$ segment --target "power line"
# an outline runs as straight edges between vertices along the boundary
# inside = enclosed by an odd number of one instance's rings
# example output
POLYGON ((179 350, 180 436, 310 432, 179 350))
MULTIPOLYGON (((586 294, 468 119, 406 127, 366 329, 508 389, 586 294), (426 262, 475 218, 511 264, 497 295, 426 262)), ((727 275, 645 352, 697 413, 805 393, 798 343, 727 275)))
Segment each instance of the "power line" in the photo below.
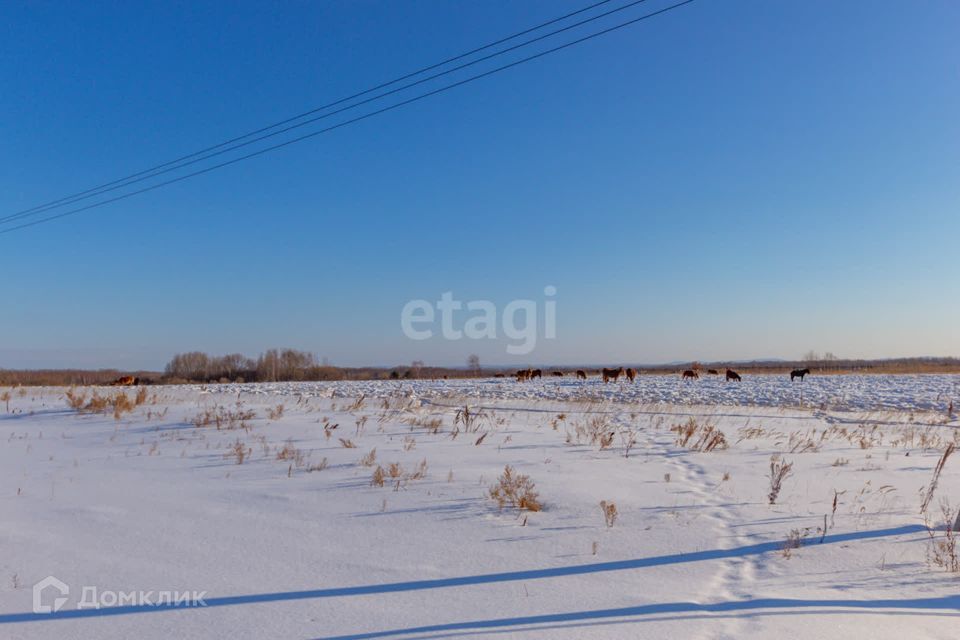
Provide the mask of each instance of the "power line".
POLYGON ((214 145, 109 182, 42 204, 0 218, 0 223, 21 217, 25 214, 36 213, 66 205, 125 186, 125 182, 209 152, 285 125, 323 110, 336 106, 430 71, 562 21, 608 3, 613 0, 601 0, 590 5, 523 30, 508 36, 414 71, 364 90, 315 108, 214 145))
MULTIPOLYGON (((104 194, 166 174, 262 141, 314 123, 428 82, 533 44, 537 42, 638 5, 647 0, 633 0, 624 5, 512 46, 454 67, 304 121, 234 144, 224 143, 209 149, 209 153, 199 152, 171 162, 88 191, 28 210, 0 217, 0 224, 4 224, 104 194)), ((285 121, 289 122, 351 99, 346 98, 285 121)), ((259 130, 266 131, 281 125, 276 124, 259 130)), ((240 140, 256 134, 251 133, 234 140, 240 140)), ((365 91, 355 96, 363 95, 371 91, 365 91)), ((442 66, 447 63, 440 63, 432 67, 442 66)), ((560 18, 544 24, 556 22, 560 18)))
POLYGON ((475 75, 362 115, 310 133, 180 176, 102 201, 5 229, 0 230, 0 235, 41 224, 125 199, 217 170, 288 146, 373 117, 492 75, 624 28, 691 3, 695 0, 684 0, 672 5, 607 28, 493 69, 475 75))

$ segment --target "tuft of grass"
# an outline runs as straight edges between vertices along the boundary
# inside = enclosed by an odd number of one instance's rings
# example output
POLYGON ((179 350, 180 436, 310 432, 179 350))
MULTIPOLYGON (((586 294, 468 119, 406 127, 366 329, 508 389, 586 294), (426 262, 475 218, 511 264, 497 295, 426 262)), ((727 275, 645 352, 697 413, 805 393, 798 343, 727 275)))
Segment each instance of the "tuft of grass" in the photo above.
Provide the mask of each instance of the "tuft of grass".
POLYGON ((146 393, 139 392, 132 398, 123 391, 119 391, 112 395, 108 394, 102 395, 95 390, 90 396, 70 388, 65 394, 68 406, 79 413, 105 413, 112 412, 115 419, 119 420, 125 413, 131 412, 137 407, 146 402, 146 393))
POLYGON ((604 518, 605 523, 608 528, 612 528, 619 514, 615 503, 601 500, 600 505, 604 518))
POLYGON ((243 464, 246 458, 249 457, 252 452, 252 448, 248 447, 238 438, 231 446, 227 453, 223 455, 226 458, 234 458, 237 465, 243 464))
POLYGON ((256 417, 256 413, 252 410, 246 410, 238 409, 234 411, 228 410, 220 406, 206 409, 193 418, 192 423, 195 427, 200 428, 215 426, 217 430, 229 430, 242 429, 249 432, 251 428, 249 421, 256 417))
POLYGON ((309 473, 320 471, 322 471, 326 469, 328 465, 328 461, 325 456, 318 464, 311 465, 307 467, 306 471, 309 473))
POLYGON ((305 465, 305 456, 302 450, 299 449, 294 446, 292 439, 288 439, 282 448, 277 451, 276 458, 279 461, 288 461, 292 463, 299 468, 305 465))
POLYGON ((782 481, 792 474, 793 465, 775 456, 771 458, 770 467, 770 491, 768 495, 769 504, 774 505, 782 488, 782 481))
POLYGON ((784 558, 790 558, 793 551, 800 548, 811 531, 807 527, 802 530, 798 529, 792 529, 784 542, 781 549, 781 553, 784 558))
POLYGON ((366 454, 360 459, 359 464, 365 467, 372 467, 376 462, 376 448, 372 448, 370 452, 366 454))
POLYGON ((934 470, 934 474, 928 487, 925 492, 921 507, 921 514, 925 514, 936 490, 943 468, 947 460, 954 451, 955 447, 954 443, 949 443, 945 449, 934 470))
POLYGON ((419 480, 423 479, 426 475, 427 471, 427 462, 424 458, 414 469, 414 470, 407 474, 406 478, 409 480, 419 480))
POLYGON ((727 449, 729 445, 723 432, 709 424, 699 424, 692 416, 685 424, 672 426, 671 430, 677 434, 676 442, 677 446, 685 447, 693 451, 704 452, 727 449))
POLYGON ((490 497, 496 502, 501 510, 507 506, 523 511, 539 512, 543 508, 533 482, 529 476, 516 473, 512 467, 507 465, 498 480, 497 484, 492 487, 489 492, 490 497))
POLYGON ((927 521, 926 526, 930 538, 927 556, 929 563, 952 573, 960 573, 960 558, 957 551, 957 532, 954 517, 957 516, 957 521, 960 522, 960 511, 955 515, 945 498, 941 503, 941 511, 944 522, 943 535, 938 537, 934 528, 927 521))

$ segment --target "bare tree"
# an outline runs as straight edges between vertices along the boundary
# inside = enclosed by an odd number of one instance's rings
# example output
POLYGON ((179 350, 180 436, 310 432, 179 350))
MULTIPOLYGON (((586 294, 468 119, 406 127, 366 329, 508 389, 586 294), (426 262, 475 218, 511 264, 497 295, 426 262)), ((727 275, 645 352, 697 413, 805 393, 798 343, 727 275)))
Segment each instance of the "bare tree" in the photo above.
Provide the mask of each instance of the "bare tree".
POLYGON ((821 359, 818 353, 813 350, 808 350, 804 355, 802 359, 804 361, 811 362, 815 362, 821 359))
POLYGON ((475 354, 471 354, 467 360, 467 367, 474 375, 479 376, 481 371, 480 361, 479 356, 475 354))
POLYGON ((424 362, 420 360, 414 360, 411 364, 411 375, 415 378, 420 378, 422 370, 424 366, 424 362))

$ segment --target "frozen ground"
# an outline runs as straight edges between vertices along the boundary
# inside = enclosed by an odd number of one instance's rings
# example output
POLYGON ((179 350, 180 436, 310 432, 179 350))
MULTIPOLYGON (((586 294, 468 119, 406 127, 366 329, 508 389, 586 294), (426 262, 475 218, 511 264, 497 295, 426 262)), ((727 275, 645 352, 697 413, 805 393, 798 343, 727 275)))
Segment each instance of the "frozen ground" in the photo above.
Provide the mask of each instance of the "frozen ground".
MULTIPOLYGON (((789 380, 750 376, 740 387, 709 379, 682 386, 676 379, 649 376, 634 385, 560 382, 458 381, 150 387, 145 402, 128 413, 78 413, 67 406, 64 388, 13 390, 8 411, 0 404, 0 639, 323 638, 957 638, 960 625, 960 577, 931 562, 932 542, 919 507, 939 457, 960 431, 945 409, 956 393, 956 376, 844 376, 806 379, 803 408, 789 380), (541 512, 500 511, 487 494, 507 465, 532 478, 544 507, 541 512), (204 591, 205 607, 133 606, 108 594, 169 591, 204 591), (51 574, 70 586, 66 602, 57 613, 32 613, 32 585, 51 574), (771 457, 794 464, 773 505, 769 501, 771 457), (709 426, 724 433, 728 447, 700 453, 691 449, 709 426), (96 589, 103 607, 76 609, 84 590, 96 589), (614 502, 619 515, 609 528, 598 504, 614 502), (685 446, 678 442, 677 424, 697 429, 685 446), (386 473, 383 487, 371 484, 378 466, 386 473), (800 548, 784 549, 791 535, 800 548)), ((942 524, 941 498, 960 503, 960 453, 947 460, 928 513, 932 525, 942 524)))

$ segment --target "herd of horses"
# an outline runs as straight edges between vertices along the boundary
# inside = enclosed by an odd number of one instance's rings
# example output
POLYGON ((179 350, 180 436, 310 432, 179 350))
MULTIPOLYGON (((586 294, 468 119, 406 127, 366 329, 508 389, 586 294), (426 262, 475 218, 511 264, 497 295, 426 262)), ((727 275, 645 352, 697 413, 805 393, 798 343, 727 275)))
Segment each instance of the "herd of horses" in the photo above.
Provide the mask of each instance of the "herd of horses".
MULTIPOLYGON (((630 382, 634 382, 638 374, 638 370, 634 368, 626 368, 622 367, 616 368, 601 368, 600 372, 603 382, 616 382, 622 375, 630 382)), ((519 383, 543 377, 543 371, 539 369, 523 369, 515 372, 514 376, 519 383)), ((688 369, 681 372, 681 380, 695 380, 701 377, 698 369, 688 369)), ((802 381, 806 375, 810 373, 809 368, 791 370, 790 375, 791 382, 798 378, 802 381)), ((741 382, 742 378, 740 374, 728 367, 725 372, 725 381, 741 382)), ((576 379, 587 380, 587 372, 581 369, 575 372, 576 379)), ((565 373, 561 371, 554 371, 550 374, 555 377, 564 377, 565 373)), ((707 375, 719 375, 719 371, 715 369, 707 369, 707 375)), ((496 377, 506 377, 506 374, 497 374, 496 377)))

